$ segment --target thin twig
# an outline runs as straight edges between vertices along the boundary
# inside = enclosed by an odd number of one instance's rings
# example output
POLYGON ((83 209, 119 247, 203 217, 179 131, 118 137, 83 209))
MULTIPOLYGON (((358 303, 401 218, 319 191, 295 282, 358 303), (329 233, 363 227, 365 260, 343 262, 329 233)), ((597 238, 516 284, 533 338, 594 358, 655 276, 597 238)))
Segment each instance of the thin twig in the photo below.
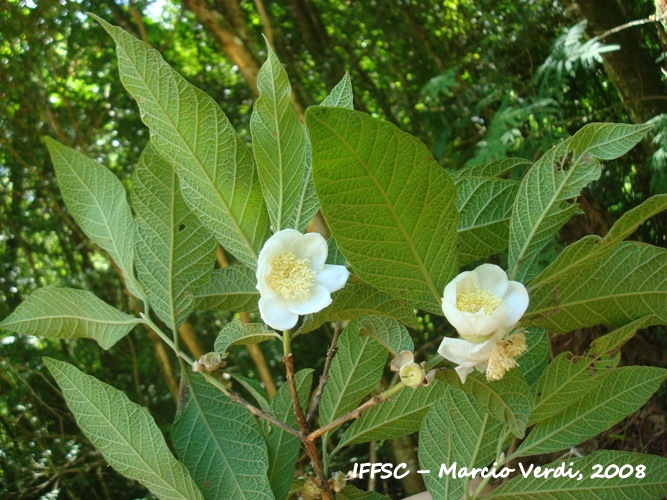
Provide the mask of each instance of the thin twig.
POLYGON ((659 22, 663 20, 667 17, 667 12, 661 16, 651 15, 644 19, 636 20, 620 25, 610 29, 599 35, 594 37, 592 40, 598 41, 603 39, 611 35, 621 31, 629 28, 646 24, 651 23, 659 22))
POLYGON ((291 344, 290 331, 286 329, 283 333, 284 360, 286 371, 287 382, 290 390, 293 403, 294 412, 301 431, 299 436, 309 457, 317 478, 322 494, 322 499, 327 500, 332 498, 330 486, 327 478, 316 446, 314 440, 308 440, 307 437, 310 433, 309 427, 302 410, 295 381, 293 360, 293 356, 291 350, 291 344))
POLYGON ((306 416, 306 421, 310 422, 312 419, 321 399, 324 387, 328 380, 330 365, 338 350, 336 344, 341 332, 341 322, 337 322, 334 328, 334 333, 332 342, 327 354, 325 364, 319 383, 317 390, 312 400, 306 416))
MULTIPOLYGON (((289 433, 301 439, 302 433, 256 407, 235 392, 231 391, 221 382, 209 373, 201 372, 206 380, 220 390, 231 400, 243 406, 256 416, 264 419, 279 427, 289 433)), ((141 316, 145 325, 155 332, 164 342, 168 344, 181 359, 192 368, 193 363, 192 359, 180 350, 176 350, 175 346, 169 337, 146 315, 142 313, 141 316)))
POLYGON ((327 424, 312 432, 306 436, 305 441, 312 442, 327 432, 336 428, 346 422, 350 420, 358 418, 363 412, 388 400, 395 394, 406 386, 401 383, 399 383, 382 393, 372 397, 355 409, 347 413, 327 424))

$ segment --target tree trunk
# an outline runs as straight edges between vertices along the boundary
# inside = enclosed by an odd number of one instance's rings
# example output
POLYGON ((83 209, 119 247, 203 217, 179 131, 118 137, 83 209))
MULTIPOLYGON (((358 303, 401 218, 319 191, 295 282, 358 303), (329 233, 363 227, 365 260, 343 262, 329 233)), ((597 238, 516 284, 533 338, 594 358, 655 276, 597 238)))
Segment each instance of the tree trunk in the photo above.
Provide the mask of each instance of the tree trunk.
MULTIPOLYGON (((661 71, 644 45, 640 32, 635 27, 619 31, 605 38, 604 42, 608 44, 620 44, 620 50, 605 54, 604 59, 605 67, 610 79, 618 90, 625 107, 633 122, 643 123, 657 114, 667 112, 667 102, 664 98, 666 88, 661 79, 661 71)), ((580 15, 588 21, 588 33, 595 36, 633 20, 625 17, 616 2, 607 0, 579 0, 575 3, 571 0, 565 0, 564 4, 578 7, 580 15)))
MULTIPOLYGON (((193 12, 199 21, 219 44, 224 53, 238 68, 254 95, 258 97, 257 80, 260 65, 255 55, 242 38, 247 35, 243 32, 239 32, 234 28, 234 24, 220 12, 211 6, 204 0, 184 0, 184 5, 193 12)), ((236 3, 236 15, 242 15, 237 2, 225 1, 226 10, 231 8, 230 4, 236 3)))

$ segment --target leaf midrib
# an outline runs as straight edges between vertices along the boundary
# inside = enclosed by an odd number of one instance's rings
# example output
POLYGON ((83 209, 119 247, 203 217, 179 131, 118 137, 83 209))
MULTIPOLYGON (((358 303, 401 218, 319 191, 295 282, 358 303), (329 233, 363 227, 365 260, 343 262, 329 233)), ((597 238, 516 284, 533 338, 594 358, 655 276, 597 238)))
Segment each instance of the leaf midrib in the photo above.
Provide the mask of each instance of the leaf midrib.
MULTIPOLYGON (((366 172, 367 176, 370 178, 383 199, 384 202, 410 250, 424 279, 424 281, 435 298, 438 305, 441 301, 441 297, 431 279, 429 274, 410 237, 394 208, 387 196, 384 189, 370 169, 367 163, 363 161, 356 151, 343 137, 337 130, 332 128, 324 122, 316 115, 312 115, 319 123, 325 127, 344 145, 366 172)), ((375 144, 377 140, 377 134, 375 134, 375 144)))
MULTIPOLYGON (((257 253, 250 243, 235 217, 233 215, 230 208, 222 196, 206 169, 205 169, 198 156, 195 155, 189 143, 185 140, 180 131, 175 125, 170 116, 160 104, 155 95, 147 84, 145 79, 133 60, 119 43, 116 44, 118 50, 123 52, 126 59, 130 61, 136 73, 141 76, 141 80, 144 84, 145 89, 149 92, 155 104, 162 112, 167 119, 172 128, 185 146, 190 155, 195 161, 201 172, 204 174, 205 178, 214 189, 213 190, 233 225, 242 239, 245 247, 250 251, 252 257, 256 260, 258 259, 257 253)), ((198 101, 197 89, 193 89, 195 97, 198 101)), ((218 106, 214 102, 213 106, 218 106)), ((217 128, 217 118, 216 120, 216 130, 217 128)), ((216 163, 216 169, 219 167, 216 163)))
MULTIPOLYGON (((171 484, 162 476, 161 472, 154 469, 144 458, 134 446, 107 417, 101 409, 97 407, 94 403, 72 380, 61 368, 57 368, 67 379, 70 384, 85 400, 88 404, 88 406, 95 408, 98 412, 99 417, 111 428, 115 430, 118 437, 120 437, 119 441, 135 452, 135 455, 160 481, 179 496, 183 498, 187 498, 180 493, 176 486, 171 484)), ((127 401, 123 401, 125 404, 123 409, 127 409, 127 401)), ((108 397, 108 393, 104 390, 104 394, 108 397)))

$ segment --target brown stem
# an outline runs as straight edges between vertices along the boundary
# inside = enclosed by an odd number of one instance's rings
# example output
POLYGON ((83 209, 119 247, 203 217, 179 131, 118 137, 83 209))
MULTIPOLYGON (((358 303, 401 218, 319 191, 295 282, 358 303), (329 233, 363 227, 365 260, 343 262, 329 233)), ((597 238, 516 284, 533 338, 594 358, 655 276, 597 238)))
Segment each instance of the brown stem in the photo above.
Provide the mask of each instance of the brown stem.
POLYGON ((401 382, 382 393, 372 397, 355 409, 347 413, 327 424, 312 432, 306 436, 305 441, 312 442, 327 432, 336 428, 346 422, 350 420, 358 418, 363 412, 388 400, 397 392, 405 387, 401 382))
POLYGON ((307 413, 306 419, 307 423, 311 421, 320 402, 322 395, 323 389, 328 380, 330 365, 338 350, 336 344, 341 332, 341 322, 337 322, 334 328, 334 333, 332 342, 328 352, 324 367, 315 396, 313 398, 307 413))
MULTIPOLYGON (((293 356, 291 352, 285 352, 284 359, 286 370, 286 376, 291 395, 293 402, 294 412, 301 431, 299 436, 302 442, 316 474, 322 494, 322 499, 328 499, 332 498, 330 487, 316 446, 314 440, 308 440, 310 433, 308 425, 303 413, 298 395, 294 374, 293 356)), ((290 335, 286 331, 285 335, 290 335)))
POLYGON ((301 438, 301 433, 297 430, 282 422, 271 415, 254 406, 238 394, 232 391, 228 391, 227 396, 233 401, 244 406, 247 409, 254 415, 260 418, 262 418, 270 422, 285 431, 297 437, 301 438))

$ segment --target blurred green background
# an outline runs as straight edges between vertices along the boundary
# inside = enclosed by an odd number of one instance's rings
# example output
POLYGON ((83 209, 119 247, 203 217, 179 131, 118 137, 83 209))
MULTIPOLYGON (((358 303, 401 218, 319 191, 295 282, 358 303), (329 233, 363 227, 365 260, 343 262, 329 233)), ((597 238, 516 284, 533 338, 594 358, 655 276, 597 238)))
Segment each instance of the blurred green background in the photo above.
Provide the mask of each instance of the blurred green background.
MULTIPOLYGON (((242 137, 249 141, 249 117, 255 97, 257 72, 266 55, 264 33, 290 74, 297 110, 319 102, 347 71, 353 80, 356 108, 394 123, 423 140, 446 170, 511 155, 535 160, 551 146, 593 120, 657 124, 648 139, 619 161, 606 163, 601 180, 585 190, 579 201, 586 214, 574 218, 544 254, 544 262, 552 261, 563 246, 589 233, 604 234, 618 216, 652 194, 667 192, 667 115, 665 27, 651 15, 662 15, 665 0, 523 0, 281 0, 43 0, 5 0, 0 3, 0 318, 4 318, 35 288, 50 285, 83 288, 127 312, 135 310, 110 259, 87 241, 64 207, 41 136, 48 135, 105 163, 129 186, 131 174, 148 137, 136 107, 119 81, 113 42, 85 12, 91 11, 151 44, 192 83, 214 96, 242 137)), ((56 387, 42 368, 41 355, 66 360, 127 393, 131 399, 148 407, 166 434, 174 416, 179 368, 155 337, 139 327, 107 353, 90 340, 48 341, 0 332, 0 496, 7 498, 134 498, 147 496, 144 488, 117 475, 78 430, 56 387)), ((645 415, 633 416, 599 439, 595 446, 665 454, 664 405, 653 403, 645 415), (662 434, 649 425, 656 419, 663 422, 662 434)), ((223 313, 196 313, 186 334, 192 353, 211 350, 216 333, 229 318, 223 313)), ((665 331, 655 330, 630 344, 625 362, 665 365, 665 331)), ((263 345, 263 358, 242 348, 234 352, 234 369, 259 379, 262 362, 280 384, 281 354, 263 345)), ((347 459, 377 454, 386 461, 405 461, 415 455, 410 437, 377 446, 360 447, 338 457, 343 470, 347 459)), ((326 351, 325 332, 299 338, 295 348, 296 363, 321 368, 326 351)), ((421 316, 415 344, 433 346, 443 333, 444 319, 421 316)), ((667 221, 659 217, 641 227, 635 238, 664 247, 667 221)), ((555 351, 584 349, 593 331, 553 340, 555 351)), ((420 490, 418 482, 377 484, 377 490, 396 496, 420 490)))

